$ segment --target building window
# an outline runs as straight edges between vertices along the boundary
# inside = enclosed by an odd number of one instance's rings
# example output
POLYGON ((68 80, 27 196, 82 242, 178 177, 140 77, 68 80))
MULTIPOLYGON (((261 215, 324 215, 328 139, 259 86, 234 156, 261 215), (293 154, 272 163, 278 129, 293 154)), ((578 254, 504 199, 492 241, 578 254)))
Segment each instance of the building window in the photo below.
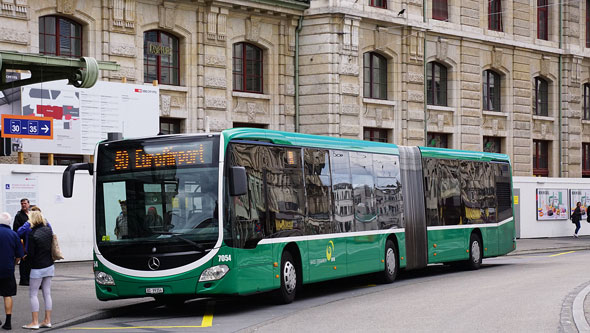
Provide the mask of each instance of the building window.
POLYGON ((582 176, 586 178, 590 178, 590 143, 582 143, 582 176))
POLYGON ((544 116, 548 116, 548 82, 542 78, 538 77, 535 80, 535 101, 533 107, 533 111, 535 115, 544 116))
POLYGON ((448 143, 448 136, 447 134, 435 133, 428 133, 427 138, 427 146, 430 147, 445 148, 449 148, 448 143))
POLYGON ((388 130, 386 129, 372 128, 364 128, 364 131, 363 140, 368 141, 384 142, 388 142, 388 130))
POLYGON ((364 70, 364 97, 378 99, 387 99, 387 61, 385 57, 373 52, 368 52, 364 54, 363 62, 364 70))
POLYGON ((501 138, 499 137, 490 137, 484 136, 483 139, 483 150, 484 152, 497 153, 501 153, 501 138))
POLYGON ((373 7, 376 7, 386 9, 387 7, 387 0, 369 0, 369 5, 373 7))
POLYGON ((538 4, 537 11, 537 30, 538 34, 537 38, 539 39, 548 40, 548 20, 549 16, 548 7, 548 0, 538 0, 537 3, 538 4))
POLYGON ((233 128, 255 128, 266 129, 267 127, 267 125, 263 124, 250 123, 234 122, 233 124, 233 128))
POLYGON ((233 90, 237 91, 257 93, 263 93, 263 50, 251 44, 245 43, 237 43, 233 45, 233 90))
POLYGON ((502 17, 501 0, 488 0, 488 26, 489 30, 502 31, 502 17))
POLYGON ((428 105, 447 106, 447 68, 443 65, 436 62, 432 62, 427 65, 427 101, 428 105))
POLYGON ((590 84, 586 83, 583 87, 584 91, 584 95, 583 114, 583 119, 586 120, 590 120, 590 84))
POLYGON ((167 118, 160 118, 160 133, 164 135, 171 134, 177 134, 181 133, 181 119, 167 118))
POLYGON ((444 21, 448 21, 448 5, 447 0, 433 0, 432 5, 432 18, 438 20, 444 21))
POLYGON ((500 104, 501 106, 501 97, 500 93, 501 83, 501 79, 500 75, 491 70, 486 70, 483 74, 483 109, 490 111, 501 111, 500 104))
POLYGON ((82 29, 81 25, 69 19, 56 16, 45 16, 39 18, 39 49, 41 54, 70 57, 82 57, 82 29))
POLYGON ((549 142, 542 140, 533 140, 534 147, 533 148, 533 175, 536 176, 548 177, 549 173, 548 166, 548 150, 549 142))
MULTIPOLYGON (((81 155, 72 155, 58 154, 54 154, 54 160, 53 165, 69 166, 70 165, 76 163, 82 163, 83 161, 83 156, 81 155)), ((49 165, 49 154, 43 153, 41 154, 40 155, 40 165, 49 165)))
POLYGON ((160 84, 175 85, 180 85, 179 39, 174 36, 165 32, 154 30, 144 32, 144 82, 152 82, 156 79, 160 84))

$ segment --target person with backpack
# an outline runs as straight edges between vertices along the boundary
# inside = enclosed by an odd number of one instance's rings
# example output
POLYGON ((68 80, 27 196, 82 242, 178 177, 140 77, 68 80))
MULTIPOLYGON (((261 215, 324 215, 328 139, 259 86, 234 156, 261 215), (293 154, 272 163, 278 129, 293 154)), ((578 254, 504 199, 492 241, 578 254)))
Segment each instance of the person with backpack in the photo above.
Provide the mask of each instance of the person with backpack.
POLYGON ((578 238, 578 232, 580 228, 580 222, 582 214, 581 211, 581 202, 577 202, 576 207, 574 211, 571 215, 570 217, 572 221, 576 226, 576 227, 573 238, 578 238))

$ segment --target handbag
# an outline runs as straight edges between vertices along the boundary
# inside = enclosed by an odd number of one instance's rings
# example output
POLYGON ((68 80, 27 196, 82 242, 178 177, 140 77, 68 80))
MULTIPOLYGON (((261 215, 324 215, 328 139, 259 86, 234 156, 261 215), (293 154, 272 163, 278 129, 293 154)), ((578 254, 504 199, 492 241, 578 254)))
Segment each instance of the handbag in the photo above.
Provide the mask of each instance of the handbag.
POLYGON ((56 234, 53 234, 52 244, 51 249, 52 258, 54 261, 59 260, 63 260, 64 258, 60 249, 59 242, 58 244, 58 239, 56 234))

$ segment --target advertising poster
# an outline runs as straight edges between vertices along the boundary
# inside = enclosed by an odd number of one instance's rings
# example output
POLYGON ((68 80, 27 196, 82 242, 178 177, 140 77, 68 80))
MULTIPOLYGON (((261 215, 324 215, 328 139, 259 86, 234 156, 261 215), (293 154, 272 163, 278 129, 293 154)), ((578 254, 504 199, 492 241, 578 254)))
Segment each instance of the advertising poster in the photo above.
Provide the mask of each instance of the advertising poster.
POLYGON ((568 189, 537 189, 537 221, 556 220, 566 220, 569 218, 567 200, 568 189))
POLYGON ((154 86, 98 81, 94 87, 87 89, 80 89, 67 84, 67 80, 62 80, 24 86, 21 93, 22 114, 28 116, 49 117, 53 118, 54 140, 22 139, 22 151, 28 152, 79 154, 90 155, 94 153, 95 145, 100 141, 106 139, 109 132, 122 132, 124 138, 130 138, 156 135, 159 130, 159 88, 154 86))
POLYGON ((572 189, 570 192, 570 216, 575 209, 577 202, 581 202, 582 220, 585 221, 587 217, 587 207, 590 206, 590 190, 583 190, 572 189))
POLYGON ((21 209, 20 202, 21 198, 28 198, 31 205, 37 204, 38 196, 38 180, 36 177, 28 175, 12 175, 2 177, 2 182, 4 194, 4 207, 3 211, 9 212, 13 216, 21 209))

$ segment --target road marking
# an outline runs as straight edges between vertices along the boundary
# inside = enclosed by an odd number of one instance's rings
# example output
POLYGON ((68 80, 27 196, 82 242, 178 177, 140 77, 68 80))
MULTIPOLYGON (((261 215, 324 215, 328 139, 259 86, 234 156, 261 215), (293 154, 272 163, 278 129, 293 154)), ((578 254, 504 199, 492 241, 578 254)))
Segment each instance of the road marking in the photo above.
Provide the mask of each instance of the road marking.
POLYGON ((159 329, 182 328, 203 328, 212 326, 214 305, 215 304, 214 300, 207 303, 205 314, 204 313, 202 320, 201 325, 187 325, 165 326, 137 326, 115 327, 78 327, 66 328, 69 330, 113 330, 136 329, 159 329))
POLYGON ((548 256, 550 257, 553 257, 561 255, 568 254, 576 252, 577 251, 568 251, 570 252, 565 252, 552 255, 548 256))

